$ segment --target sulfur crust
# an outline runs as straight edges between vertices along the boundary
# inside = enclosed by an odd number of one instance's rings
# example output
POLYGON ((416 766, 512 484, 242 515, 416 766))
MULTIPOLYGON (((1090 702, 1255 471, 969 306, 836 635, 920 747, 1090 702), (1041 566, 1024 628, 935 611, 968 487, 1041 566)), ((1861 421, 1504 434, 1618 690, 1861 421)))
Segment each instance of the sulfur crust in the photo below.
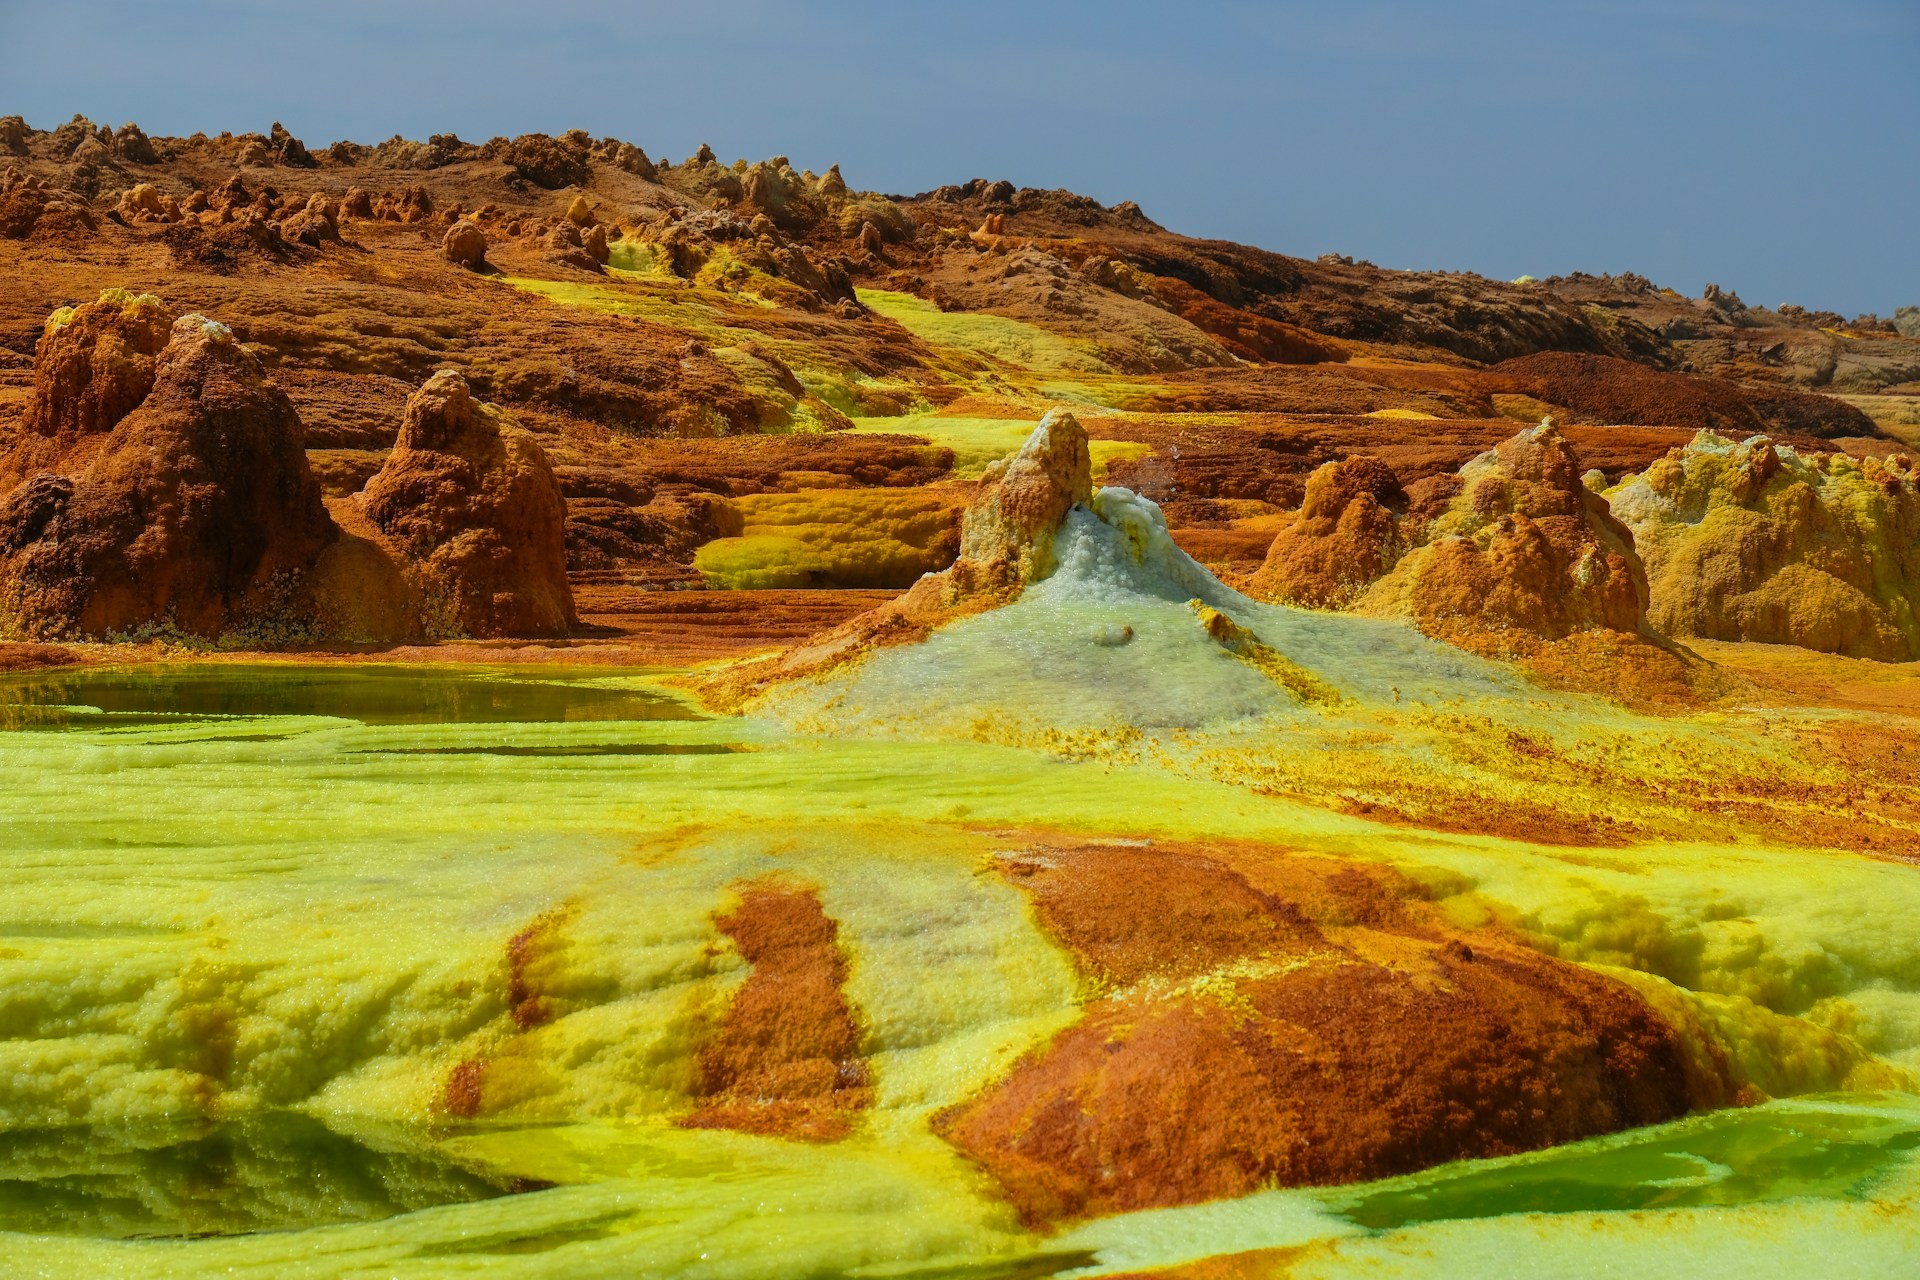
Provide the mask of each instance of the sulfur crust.
MULTIPOLYGON (((548 1193, 443 1206, 384 1221, 166 1244, 0 1235, 0 1269, 29 1274, 497 1274, 774 1276, 865 1267, 1011 1269, 1050 1251, 1098 1273, 1250 1251, 1244 1274, 1272 1274, 1280 1248, 1297 1274, 1525 1274, 1551 1257, 1562 1274, 1634 1257, 1658 1274, 1723 1250, 1818 1249, 1830 1270, 1863 1272, 1916 1247, 1910 1165, 1894 1143, 1920 1127, 1920 879, 1908 862, 1855 847, 1852 832, 1912 830, 1830 803, 1846 772, 1805 746, 1837 713, 1724 710, 1658 718, 1543 689, 1392 623, 1255 606, 1179 554, 1152 504, 1111 488, 1071 514, 1051 550, 1059 569, 1010 604, 768 695, 743 719, 374 726, 315 716, 8 732, 0 818, 10 899, 0 931, 0 1129, 301 1110, 343 1129, 395 1126, 479 1168, 564 1184, 548 1193), (1748 1199, 1658 1214, 1525 1215, 1359 1233, 1324 1193, 1289 1192, 1111 1219, 1048 1238, 1026 1230, 985 1175, 932 1134, 931 1117, 982 1090, 1074 1021, 1091 993, 995 861, 1044 830, 1129 840, 1232 840, 1399 871, 1458 929, 1495 928, 1632 985, 1677 1029, 1702 1070, 1721 1069, 1753 1099, 1850 1091, 1848 1105, 1889 1125, 1883 1173, 1856 1193, 1809 1202, 1748 1199), (746 964, 714 924, 738 884, 772 878, 813 891, 838 930, 875 1096, 844 1140, 821 1145, 675 1124, 695 1105, 697 1044, 746 979, 746 964), (485 1090, 469 1120, 451 1108, 463 1063, 484 1064, 485 1090), (523 754, 642 747, 733 748, 719 754, 523 754), (1497 819, 1452 829, 1441 819, 1468 804, 1497 819)), ((812 517, 850 499, 838 491, 765 498, 766 513, 812 517)), ((655 687, 632 675, 598 677, 611 688, 655 687)))

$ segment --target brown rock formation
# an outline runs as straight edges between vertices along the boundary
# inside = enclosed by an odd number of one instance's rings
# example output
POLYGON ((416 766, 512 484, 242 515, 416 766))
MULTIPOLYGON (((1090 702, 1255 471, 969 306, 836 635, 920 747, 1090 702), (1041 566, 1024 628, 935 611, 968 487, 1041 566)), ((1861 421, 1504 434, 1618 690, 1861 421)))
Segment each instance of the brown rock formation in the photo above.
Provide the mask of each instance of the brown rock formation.
POLYGON ((111 151, 115 157, 135 164, 152 165, 160 163, 160 158, 147 135, 134 122, 127 122, 113 136, 111 151))
POLYGON ((545 240, 546 256, 548 261, 596 273, 600 271, 600 262, 585 246, 584 240, 578 227, 569 221, 562 221, 549 232, 545 240))
POLYGON ((1302 510, 1276 538, 1249 588, 1269 600, 1319 607, 1352 607, 1361 613, 1409 617, 1430 634, 1494 656, 1525 656, 1547 642, 1595 629, 1634 634, 1646 629, 1647 579, 1629 531, 1610 514, 1606 500, 1585 486, 1575 450, 1550 423, 1543 423, 1474 458, 1455 476, 1429 478, 1403 498, 1386 468, 1362 458, 1326 465, 1313 474, 1302 510))
MULTIPOLYGON (((138 407, 117 421, 86 467, 70 479, 42 472, 8 498, 0 544, 0 615, 7 630, 32 636, 98 635, 158 626, 204 636, 247 631, 267 643, 311 628, 300 614, 303 576, 337 536, 305 459, 303 433, 293 407, 225 327, 192 314, 173 325, 168 343, 152 365, 152 389, 138 407)), ((114 358, 99 360, 100 393, 74 397, 88 409, 79 422, 96 426, 120 408, 144 374, 146 356, 134 344, 123 350, 114 323, 101 319, 89 326, 95 342, 53 343, 47 355, 65 370, 94 366, 75 357, 105 348, 114 358)))
POLYGON ((363 505, 370 519, 409 558, 435 613, 434 629, 476 636, 565 634, 577 621, 566 577, 565 503, 545 455, 534 438, 496 410, 473 399, 466 383, 457 373, 442 370, 409 399, 398 439, 384 467, 366 486, 363 505))
POLYGON ((279 223, 279 232, 285 240, 315 248, 329 242, 338 243, 341 239, 338 227, 339 207, 336 202, 320 193, 316 193, 279 223))
POLYGON ((1459 488, 1420 529, 1420 542, 1358 603, 1360 612, 1411 617, 1427 633, 1483 652, 1514 657, 1534 650, 1539 640, 1559 640, 1578 632, 1598 629, 1632 633, 1644 628, 1648 583, 1630 532, 1611 515, 1606 501, 1581 483, 1582 468, 1571 445, 1547 422, 1470 461, 1459 473, 1459 488))
POLYGON ((58 312, 46 322, 34 362, 34 386, 22 432, 10 452, 0 456, 0 488, 9 487, 37 471, 52 471, 70 475, 82 470, 114 427, 145 400, 152 389, 157 361, 169 341, 176 317, 155 297, 108 289, 95 302, 58 312))
POLYGON ((36 174, 9 169, 0 178, 0 239, 73 242, 89 237, 98 230, 98 224, 84 199, 74 192, 52 189, 36 174))
POLYGON ((502 158, 512 165, 520 177, 540 187, 552 190, 586 183, 589 172, 586 151, 565 139, 557 139, 541 134, 528 134, 514 139, 508 146, 502 158))
POLYGON ((151 184, 140 183, 123 192, 115 210, 128 224, 170 223, 177 222, 181 215, 178 204, 151 184))
POLYGON ((485 265, 488 244, 485 234, 477 224, 464 219, 453 224, 443 239, 442 248, 447 260, 468 269, 477 270, 485 265))
POLYGON ((1086 433, 1071 413, 1057 409, 1046 414, 1015 457, 988 465, 980 494, 969 507, 963 524, 960 560, 986 580, 1022 585, 1044 578, 1052 567, 1052 538, 1073 506, 1091 498, 1091 463, 1086 433))
POLYGON ((603 225, 595 224, 584 229, 581 233, 581 247, 598 268, 608 263, 611 255, 608 240, 607 228, 603 225))
POLYGON ((618 168, 625 172, 651 181, 657 178, 657 169, 643 149, 625 142, 620 142, 613 153, 612 163, 618 168))
POLYGON ((1309 478, 1300 512, 1272 541, 1263 566, 1248 589, 1262 599, 1314 608, 1343 609, 1393 566, 1404 549, 1398 514, 1406 512, 1407 498, 1390 468, 1374 459, 1356 456, 1322 465, 1309 478))
POLYGON ((1856 458, 1838 454, 1802 454, 1758 436, 1737 444, 1709 431, 1608 492, 1643 552, 1651 582, 1651 619, 1671 635, 1787 644, 1887 662, 1920 659, 1920 478, 1910 457, 1856 458))

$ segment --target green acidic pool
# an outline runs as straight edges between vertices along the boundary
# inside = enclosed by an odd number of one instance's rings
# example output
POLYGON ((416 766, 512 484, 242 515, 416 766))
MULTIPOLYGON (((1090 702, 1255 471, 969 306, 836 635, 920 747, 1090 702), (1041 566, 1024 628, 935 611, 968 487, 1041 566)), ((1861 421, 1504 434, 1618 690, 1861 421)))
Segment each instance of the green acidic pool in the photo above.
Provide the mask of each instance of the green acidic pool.
POLYGON ((170 723, 182 718, 320 716, 349 719, 372 725, 660 720, 699 718, 683 700, 652 691, 621 686, 619 679, 507 669, 454 670, 401 666, 285 665, 65 669, 0 676, 0 727, 120 727, 170 723))

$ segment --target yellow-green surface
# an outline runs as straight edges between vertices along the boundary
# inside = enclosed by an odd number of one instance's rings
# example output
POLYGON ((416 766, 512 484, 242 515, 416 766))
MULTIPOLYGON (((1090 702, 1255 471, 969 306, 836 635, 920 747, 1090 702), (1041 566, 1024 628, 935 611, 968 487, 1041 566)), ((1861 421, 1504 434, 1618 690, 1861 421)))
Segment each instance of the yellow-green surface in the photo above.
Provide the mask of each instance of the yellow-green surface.
MULTIPOLYGON (((996 418, 919 413, 896 417, 854 417, 853 423, 855 431, 922 436, 933 444, 954 450, 954 476, 963 479, 978 479, 989 463, 1018 450, 1034 429, 1031 417, 996 418)), ((1151 451, 1144 443, 1094 439, 1088 442, 1096 479, 1104 475, 1108 463, 1114 459, 1140 457, 1151 451)))
POLYGON ((1098 357, 1093 343, 1063 337, 1036 325, 984 312, 945 312, 933 303, 911 294, 876 290, 858 290, 860 301, 871 310, 902 325, 932 347, 970 353, 992 364, 1015 370, 1045 374, 1101 374, 1112 372, 1098 357))
POLYGON ((1392 623, 1262 607, 1228 590, 1175 548, 1157 507, 1108 488, 1071 513, 1053 544, 1055 571, 1011 604, 763 697, 751 718, 709 718, 654 676, 603 671, 222 666, 0 676, 1 842, 10 894, 0 919, 0 1269, 22 1274, 929 1276, 1102 1274, 1226 1254, 1291 1258, 1298 1275, 1696 1274, 1720 1262, 1875 1275, 1920 1248, 1913 1152, 1920 1143, 1920 876, 1909 861, 1820 847, 1719 830, 1701 780, 1801 773, 1812 788, 1777 800, 1818 817, 1827 778, 1794 744, 1820 711, 1651 719, 1592 698, 1563 696, 1392 623), (931 1116, 983 1088, 1073 1020, 1088 992, 994 863, 1049 829, 1093 839, 1231 838, 1398 868, 1459 928, 1499 922, 1543 948, 1627 981, 1766 1106, 1366 1187, 1282 1191, 1029 1232, 985 1175, 932 1134, 931 1116), (677 1126, 695 1107, 699 1040, 746 974, 717 923, 741 882, 769 877, 812 888, 838 927, 875 1096, 844 1139, 824 1145, 677 1126), (1374 821, 1332 800, 1414 796, 1572 814, 1585 806, 1646 835, 1594 847, 1374 821), (462 1063, 487 1062, 484 1120, 460 1120, 448 1100, 462 1063), (545 1017, 515 1019, 524 982, 536 982, 545 1017))
POLYGON ((805 587, 906 588, 924 574, 946 568, 957 550, 960 506, 951 494, 921 490, 877 488, 752 495, 731 500, 742 519, 742 534, 705 543, 694 561, 710 587, 732 590, 805 587))
POLYGON ((775 407, 761 429, 819 430, 821 418, 811 405, 791 406, 791 399, 759 358, 742 347, 773 352, 799 379, 808 395, 846 415, 871 411, 865 407, 873 396, 890 403, 911 391, 909 385, 875 377, 823 356, 820 344, 761 330, 746 322, 750 313, 767 305, 751 291, 721 289, 713 278, 689 282, 660 269, 645 244, 622 242, 607 281, 591 283, 502 276, 499 283, 562 306, 633 318, 681 331, 710 345, 714 357, 729 365, 763 404, 775 407))
POLYGON ((0 914, 0 1208, 0 1275, 707 1276, 1098 1274, 1222 1253, 1305 1245, 1304 1274, 1698 1274, 1709 1260, 1876 1275, 1920 1247, 1912 1161, 1920 1114, 1901 1092, 1788 1102, 1482 1167, 1449 1167, 1399 1182, 1126 1215, 1043 1237, 1024 1231, 985 1178, 929 1133, 928 1114, 978 1087, 1076 1015, 1075 976, 989 862, 1035 826, 1136 839, 1167 835, 1245 837, 1404 867, 1464 923, 1497 910, 1669 998, 1718 1015, 1785 1093, 1902 1081, 1920 1043, 1920 875, 1900 863, 1755 846, 1660 845, 1594 852, 1389 827, 1203 777, 1178 753, 1126 763, 905 731, 863 740, 800 735, 769 720, 707 719, 645 677, 625 673, 216 666, 124 675, 5 677, 0 833, 9 897, 0 914), (878 1098, 847 1140, 825 1146, 673 1126, 692 1105, 691 1028, 741 981, 744 966, 712 922, 735 882, 771 873, 817 886, 850 957, 849 999, 864 1012, 878 1098), (545 982, 557 1016, 524 1032, 506 1014, 511 939, 541 918, 560 920, 545 982), (510 1106, 483 1124, 451 1122, 433 1106, 453 1064, 484 1053, 512 1088, 510 1106), (242 1229, 250 1222, 278 1230, 194 1239, 121 1239, 242 1229))

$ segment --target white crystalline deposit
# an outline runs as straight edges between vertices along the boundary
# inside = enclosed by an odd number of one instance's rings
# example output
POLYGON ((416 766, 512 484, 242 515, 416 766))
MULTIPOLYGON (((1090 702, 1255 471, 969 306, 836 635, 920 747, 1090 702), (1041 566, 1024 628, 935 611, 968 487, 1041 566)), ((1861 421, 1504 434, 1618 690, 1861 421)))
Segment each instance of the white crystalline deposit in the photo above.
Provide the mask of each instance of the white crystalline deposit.
POLYGON ((1426 638, 1401 623, 1264 606, 1227 587, 1175 544, 1159 506, 1129 490, 1107 486, 1067 511, 1046 554, 1028 558, 1048 568, 1009 605, 947 624, 921 644, 879 649, 859 665, 772 694, 763 708, 780 718, 819 727, 863 725, 922 736, 973 735, 978 729, 1168 731, 1288 721, 1310 713, 1295 693, 1209 635, 1197 604, 1222 613, 1278 654, 1350 697, 1381 702, 1514 695, 1524 686, 1491 664, 1426 638))

